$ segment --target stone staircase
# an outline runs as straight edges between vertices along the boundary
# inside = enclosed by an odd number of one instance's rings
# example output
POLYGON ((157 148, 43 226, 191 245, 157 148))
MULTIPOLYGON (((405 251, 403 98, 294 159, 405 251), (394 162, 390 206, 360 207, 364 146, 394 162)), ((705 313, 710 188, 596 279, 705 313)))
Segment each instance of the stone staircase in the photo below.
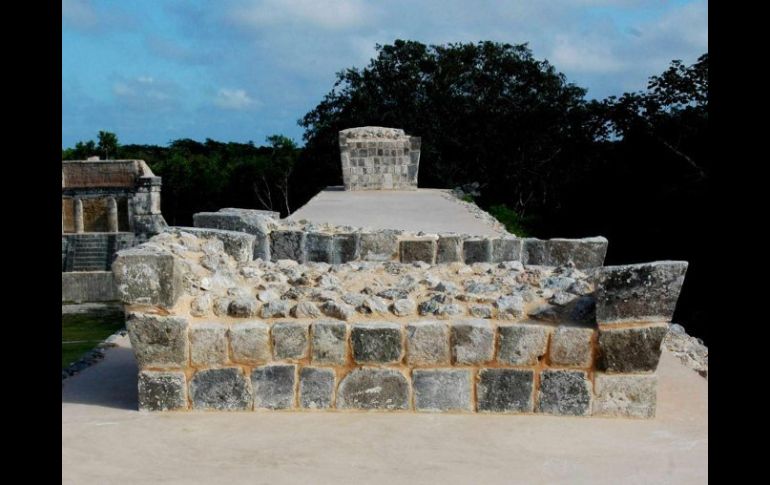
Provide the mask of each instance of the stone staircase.
POLYGON ((75 271, 109 271, 116 252, 133 245, 133 234, 116 234, 92 233, 90 234, 77 234, 69 235, 62 241, 62 270, 66 272, 75 271))

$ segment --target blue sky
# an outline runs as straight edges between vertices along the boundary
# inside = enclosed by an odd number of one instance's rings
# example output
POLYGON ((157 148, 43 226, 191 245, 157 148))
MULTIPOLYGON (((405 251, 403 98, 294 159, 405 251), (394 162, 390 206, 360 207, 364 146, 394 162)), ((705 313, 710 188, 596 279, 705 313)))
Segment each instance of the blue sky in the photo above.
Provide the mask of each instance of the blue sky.
POLYGON ((130 2, 91 0, 62 0, 62 147, 73 146, 76 141, 94 139, 99 129, 117 133, 121 143, 167 144, 171 139, 184 138, 263 143, 268 135, 281 133, 301 143, 302 130, 296 123, 332 88, 336 72, 349 67, 364 67, 375 54, 375 44, 388 44, 399 38, 434 44, 491 40, 512 43, 528 43, 536 58, 548 60, 571 81, 588 89, 588 98, 599 98, 645 88, 648 77, 662 72, 673 58, 691 63, 708 50, 707 1, 619 0, 489 0, 473 2, 466 0, 223 0, 215 1, 177 0, 134 0, 130 2))

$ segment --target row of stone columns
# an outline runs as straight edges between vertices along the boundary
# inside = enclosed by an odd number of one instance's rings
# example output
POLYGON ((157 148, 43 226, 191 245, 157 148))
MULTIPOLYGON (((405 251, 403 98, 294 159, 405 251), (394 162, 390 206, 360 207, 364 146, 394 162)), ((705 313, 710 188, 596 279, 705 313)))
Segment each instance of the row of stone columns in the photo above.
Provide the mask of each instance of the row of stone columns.
MULTIPOLYGON (((107 200, 108 232, 118 232, 118 212, 117 203, 114 197, 109 197, 107 200)), ((73 198, 74 218, 74 233, 84 233, 84 225, 83 204, 80 198, 73 198)), ((62 232, 64 232, 64 218, 62 215, 62 232)))

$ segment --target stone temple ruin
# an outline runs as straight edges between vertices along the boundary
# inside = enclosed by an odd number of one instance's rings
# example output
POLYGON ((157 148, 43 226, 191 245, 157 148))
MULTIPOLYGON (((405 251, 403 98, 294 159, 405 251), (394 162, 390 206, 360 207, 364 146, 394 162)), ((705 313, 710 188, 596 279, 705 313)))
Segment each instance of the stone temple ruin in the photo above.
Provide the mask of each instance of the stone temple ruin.
MULTIPOLYGON (((434 234, 343 226, 279 219, 275 213, 237 209, 195 214, 194 227, 171 227, 138 246, 120 251, 112 266, 118 294, 126 309, 127 327, 139 367, 138 393, 141 410, 375 410, 433 412, 532 413, 577 416, 614 416, 648 418, 655 416, 658 361, 687 267, 687 262, 667 261, 621 266, 603 266, 608 240, 601 238, 541 240, 510 235, 434 234)), ((343 151, 343 168, 366 168, 378 147, 352 145, 347 129, 348 159, 343 151)), ((391 177, 399 171, 366 171, 364 179, 346 179, 346 186, 382 187, 406 182, 391 177)))

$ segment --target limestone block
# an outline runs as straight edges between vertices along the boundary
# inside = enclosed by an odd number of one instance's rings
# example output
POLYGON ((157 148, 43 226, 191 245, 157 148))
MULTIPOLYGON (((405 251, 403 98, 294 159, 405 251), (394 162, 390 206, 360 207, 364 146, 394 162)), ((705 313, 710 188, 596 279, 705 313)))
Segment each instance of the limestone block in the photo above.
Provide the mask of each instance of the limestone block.
POLYGON ((502 323, 498 326, 499 346, 497 361, 503 364, 514 365, 536 365, 541 358, 546 354, 549 335, 553 329, 549 326, 533 324, 502 323))
POLYGON ((258 315, 259 305, 257 300, 254 296, 244 295, 232 299, 228 305, 227 314, 230 316, 238 318, 246 318, 258 315))
POLYGON ((290 310, 292 305, 290 301, 284 300, 273 300, 266 303, 262 306, 260 314, 262 318, 270 318, 285 317, 289 316, 290 310))
POLYGON ((127 319, 126 326, 138 365, 140 368, 181 368, 187 366, 189 354, 188 345, 188 321, 180 317, 162 316, 138 313, 131 313, 127 319))
POLYGON ((138 404, 139 410, 154 411, 165 411, 181 409, 187 409, 187 386, 184 372, 158 371, 140 371, 138 378, 138 404))
POLYGON ((305 233, 300 230, 275 230, 270 234, 271 242, 271 257, 272 261, 277 261, 283 259, 290 259, 299 262, 305 262, 305 233))
POLYGON ((219 229, 233 231, 243 232, 254 236, 253 259, 261 258, 266 261, 270 260, 270 240, 269 235, 271 231, 270 221, 279 217, 278 212, 244 209, 225 208, 217 212, 205 212, 193 214, 193 222, 195 227, 219 229))
POLYGON ((439 235, 439 237, 437 244, 436 263, 447 263, 463 261, 462 244, 462 240, 461 236, 452 234, 442 235, 439 235))
POLYGON ((400 261, 403 263, 411 263, 421 261, 430 264, 435 264, 436 261, 437 237, 426 237, 417 239, 404 239, 400 241, 400 261))
POLYGON ((494 303, 498 310, 498 318, 502 320, 519 320, 524 314, 525 302, 522 296, 518 294, 512 294, 499 297, 494 303))
POLYGON ((403 353, 401 324, 387 322, 366 322, 353 324, 351 328, 351 346, 354 360, 358 363, 396 363, 402 360, 403 353))
POLYGON ((392 410, 409 409, 409 383, 405 376, 394 369, 366 368, 359 368, 352 371, 343 378, 339 386, 336 403, 337 408, 345 409, 346 408, 392 410))
POLYGON ((493 360, 494 348, 494 328, 489 321, 481 319, 459 319, 451 322, 451 351, 453 363, 458 365, 479 364, 493 360))
POLYGON ((127 305, 139 304, 160 306, 164 308, 172 308, 183 291, 183 279, 184 271, 180 261, 171 254, 144 247, 137 247, 118 252, 117 257, 112 266, 117 290, 120 300, 127 305))
POLYGON ((372 261, 383 261, 394 260, 398 258, 399 245, 398 238, 402 231, 394 230, 379 230, 371 232, 362 232, 359 239, 360 249, 360 256, 363 260, 372 261))
POLYGON ((197 371, 190 382, 190 393, 193 409, 200 410, 212 409, 221 410, 251 410, 253 406, 253 400, 250 383, 239 368, 222 368, 197 371))
POLYGON ((471 316, 478 318, 484 318, 488 319, 492 318, 493 314, 493 308, 489 305, 469 305, 468 310, 471 316))
POLYGON ((535 238, 524 238, 522 241, 522 247, 521 260, 524 265, 548 265, 548 255, 546 245, 546 241, 535 238))
POLYGON ((570 261, 574 263, 576 268, 581 269, 600 267, 603 265, 608 245, 608 239, 601 237, 596 237, 577 239, 570 239, 554 238, 547 241, 546 244, 548 256, 547 264, 554 266, 558 266, 566 264, 570 261))
POLYGON ((273 348, 273 356, 275 360, 300 360, 308 357, 309 345, 308 332, 309 324, 304 322, 298 322, 291 321, 287 322, 277 322, 272 326, 271 333, 273 348))
POLYGON ((254 395, 254 408, 280 409, 295 408, 295 398, 294 391, 295 385, 296 365, 276 364, 254 368, 251 374, 251 383, 254 395))
POLYGON ((463 240, 463 259, 466 264, 471 264, 481 262, 492 262, 492 243, 490 239, 485 239, 471 238, 463 240))
POLYGON ((602 416, 613 416, 643 418, 650 418, 655 417, 657 392, 657 376, 653 374, 644 375, 622 374, 612 374, 596 373, 594 377, 594 388, 593 415, 602 416))
POLYGON ((231 352, 233 362, 246 365, 256 365, 264 363, 270 360, 271 356, 270 341, 269 337, 270 325, 260 321, 250 321, 248 322, 240 322, 232 325, 229 332, 231 352))
POLYGON ((477 390, 478 412, 516 413, 531 412, 533 408, 533 394, 534 372, 530 370, 495 368, 486 368, 480 370, 478 374, 477 390))
POLYGON ((661 261, 657 262, 619 266, 606 266, 599 270, 596 287, 596 318, 599 324, 612 324, 649 321, 669 322, 672 318, 687 269, 688 263, 683 261, 661 261))
POLYGON ((309 301, 300 301, 292 308, 290 312, 293 317, 298 318, 316 318, 321 317, 322 313, 314 303, 309 301))
POLYGON ((599 328, 598 344, 600 357, 599 362, 599 368, 609 373, 620 373, 651 372, 656 370, 661 352, 661 345, 668 330, 667 324, 625 328, 599 328))
POLYGON ((329 234, 318 233, 314 232, 310 232, 306 234, 305 246, 306 246, 307 261, 312 262, 321 262, 332 263, 333 259, 333 236, 329 234))
POLYGON ((312 363, 340 365, 347 363, 347 325, 341 321, 314 321, 311 327, 312 339, 312 363))
POLYGON ((559 366, 590 367, 592 363, 592 340, 594 333, 594 328, 563 326, 559 326, 553 334, 551 341, 551 345, 549 358, 551 365, 559 366))
POLYGON ((521 261, 522 240, 515 237, 506 236, 492 239, 492 255, 491 262, 498 263, 509 261, 521 261))
POLYGON ((225 324, 214 322, 209 323, 202 323, 191 325, 189 331, 191 348, 190 352, 192 365, 197 366, 211 366, 224 365, 228 359, 227 334, 228 329, 225 324))
POLYGON ((538 412, 549 414, 583 416, 589 414, 591 409, 591 384, 585 371, 559 370, 543 370, 540 375, 540 388, 538 394, 538 412))
POLYGON ((407 359, 408 364, 413 366, 426 365, 442 365, 450 363, 449 337, 449 327, 446 322, 438 321, 426 321, 424 322, 409 323, 406 327, 407 359))
POLYGON ((334 264, 340 264, 359 259, 359 235, 356 233, 342 233, 333 235, 332 262, 334 264))
POLYGON ((225 252, 239 262, 252 261, 254 250, 255 236, 241 232, 217 229, 194 227, 174 227, 169 230, 174 234, 189 233, 203 239, 218 239, 223 243, 225 252))
POLYGON ((392 305, 392 310, 395 315, 400 316, 407 316, 415 314, 417 310, 417 305, 415 301, 411 299, 407 298, 400 298, 396 299, 392 305))
POLYGON ((412 374, 415 409, 419 411, 473 411, 471 383, 472 379, 471 370, 457 369, 415 369, 412 374))
POLYGON ((331 407, 334 392, 335 382, 335 374, 333 369, 325 368, 303 367, 300 372, 299 395, 300 406, 304 408, 319 409, 327 408, 331 407))

